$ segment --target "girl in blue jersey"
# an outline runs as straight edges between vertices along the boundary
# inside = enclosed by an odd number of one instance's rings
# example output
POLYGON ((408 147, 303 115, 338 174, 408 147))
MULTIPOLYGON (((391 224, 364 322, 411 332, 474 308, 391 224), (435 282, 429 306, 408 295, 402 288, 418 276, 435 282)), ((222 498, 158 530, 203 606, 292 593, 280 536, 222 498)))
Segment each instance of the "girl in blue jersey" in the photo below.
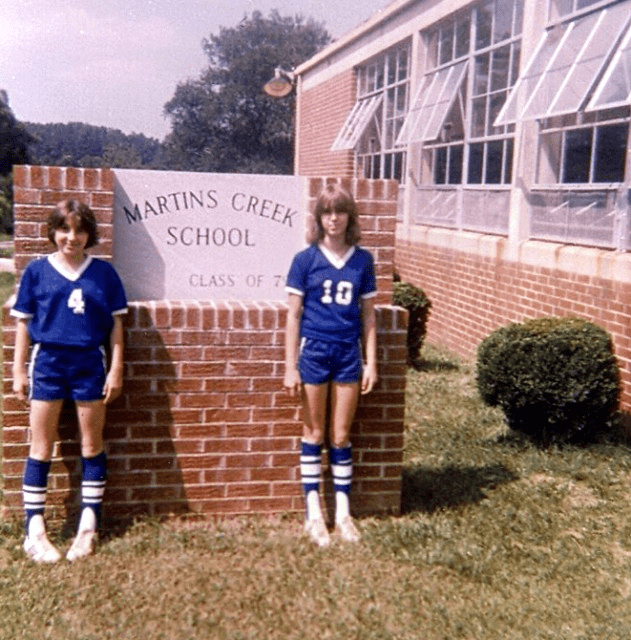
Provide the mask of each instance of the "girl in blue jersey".
POLYGON ((301 445, 300 468, 306 503, 306 531, 317 545, 326 546, 330 541, 319 499, 322 463, 322 450, 326 429, 327 404, 330 404, 329 457, 335 492, 335 529, 343 540, 354 542, 359 540, 360 535, 350 515, 349 499, 352 476, 352 462, 350 432, 360 394, 370 393, 377 381, 376 358, 376 329, 374 303, 376 287, 372 254, 356 245, 360 238, 357 208, 351 194, 338 184, 328 184, 318 200, 314 212, 316 226, 311 245, 295 256, 288 275, 286 289, 290 295, 286 329, 286 355, 284 385, 292 396, 302 391, 304 425, 301 445), (362 366, 361 338, 365 345, 366 364, 362 366))
POLYGON ((56 562, 62 557, 46 536, 44 514, 47 480, 62 404, 65 399, 75 401, 80 431, 82 463, 81 513, 77 534, 66 556, 71 561, 93 552, 106 478, 106 463, 103 440, 106 406, 121 394, 123 371, 123 337, 122 316, 127 310, 127 302, 121 281, 110 263, 86 255, 85 250, 98 243, 98 231, 94 214, 88 206, 72 199, 60 203, 47 219, 48 237, 57 250, 54 254, 32 261, 24 271, 11 315, 18 317, 13 372, 13 389, 20 400, 30 399, 30 448, 24 471, 23 494, 25 513, 25 551, 35 562, 56 562), (107 371, 104 346, 108 342, 110 349, 110 367, 107 371))

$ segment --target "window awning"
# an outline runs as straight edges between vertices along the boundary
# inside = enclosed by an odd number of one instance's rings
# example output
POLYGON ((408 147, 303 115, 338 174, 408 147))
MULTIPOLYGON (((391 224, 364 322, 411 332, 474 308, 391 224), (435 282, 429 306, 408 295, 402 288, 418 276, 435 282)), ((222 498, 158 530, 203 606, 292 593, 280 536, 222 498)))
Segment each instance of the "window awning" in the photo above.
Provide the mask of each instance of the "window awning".
POLYGON ((415 97, 413 105, 407 115, 396 142, 397 145, 401 145, 438 139, 440 135, 450 109, 457 97, 466 75, 468 61, 466 60, 426 75, 423 79, 415 97))
POLYGON ((601 80, 586 109, 588 111, 627 105, 631 104, 631 26, 628 26, 626 34, 605 74, 601 80))
POLYGON ((381 93, 370 97, 358 100, 352 108, 331 147, 331 151, 351 150, 355 148, 360 138, 381 104, 383 100, 383 93, 381 93))
POLYGON ((525 71, 519 78, 495 121, 495 126, 511 123, 519 119, 538 119, 578 112, 583 109, 596 84, 607 69, 605 77, 611 78, 608 93, 623 80, 629 81, 628 67, 629 59, 628 32, 631 19, 631 2, 623 2, 608 7, 571 22, 560 25, 547 32, 541 40, 525 71), (616 60, 620 61, 620 65, 613 65, 616 60), (626 54, 620 52, 626 47, 626 54))

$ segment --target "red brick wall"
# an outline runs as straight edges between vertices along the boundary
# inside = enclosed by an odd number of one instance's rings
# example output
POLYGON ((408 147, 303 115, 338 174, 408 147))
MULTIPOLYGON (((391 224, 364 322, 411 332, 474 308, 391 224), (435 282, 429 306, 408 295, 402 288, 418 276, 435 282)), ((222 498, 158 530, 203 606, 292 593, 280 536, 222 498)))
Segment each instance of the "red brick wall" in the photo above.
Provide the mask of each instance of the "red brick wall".
POLYGON ((355 76, 351 69, 332 79, 322 83, 312 90, 300 91, 297 130, 298 134, 296 152, 296 174, 308 176, 333 175, 352 176, 354 163, 352 151, 329 151, 355 101, 356 91, 355 76), (323 94, 327 99, 322 99, 323 94))
POLYGON ((623 384, 622 409, 629 411, 631 407, 631 338, 628 333, 631 322, 631 285, 600 277, 581 275, 564 270, 533 266, 500 258, 483 257, 453 249, 397 239, 395 264, 402 279, 422 287, 432 303, 427 340, 443 345, 465 356, 474 356, 479 342, 493 330, 509 322, 521 322, 530 318, 551 315, 573 315, 585 318, 601 326, 612 334, 621 370, 623 384))
MULTIPOLYGON (((109 478, 105 501, 106 518, 116 520, 138 514, 204 513, 223 514, 303 510, 297 462, 301 429, 300 408, 282 389, 285 303, 201 302, 156 301, 132 303, 125 321, 125 393, 109 408, 106 432, 109 478)), ((380 288, 378 301, 379 387, 361 401, 352 433, 356 476, 352 504, 357 513, 398 512, 400 500, 406 360, 406 312, 390 305, 396 201, 396 183, 362 180, 349 183, 358 197, 365 246, 374 252, 380 288)), ((31 167, 15 168, 16 264, 20 272, 34 255, 51 251, 42 225, 51 207, 63 197, 77 197, 89 203, 98 215, 105 240, 99 247, 100 256, 111 256, 112 174, 107 170, 31 167)), ((17 517, 21 510, 21 476, 28 449, 28 410, 10 394, 15 324, 4 307, 4 389, 3 460, 5 514, 17 517)), ((63 517, 77 509, 79 485, 79 449, 72 407, 64 410, 49 483, 49 517, 63 517)), ((326 178, 311 180, 310 193, 314 198, 326 178)))

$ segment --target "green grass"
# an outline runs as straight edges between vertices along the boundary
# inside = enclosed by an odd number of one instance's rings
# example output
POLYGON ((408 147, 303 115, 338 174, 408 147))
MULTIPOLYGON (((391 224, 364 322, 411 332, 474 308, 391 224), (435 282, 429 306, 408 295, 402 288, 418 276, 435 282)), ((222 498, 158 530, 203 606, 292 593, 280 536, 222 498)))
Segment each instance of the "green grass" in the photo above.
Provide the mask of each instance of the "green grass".
MULTIPOLYGON (((125 530, 107 533, 96 555, 74 565, 34 566, 22 557, 20 526, 0 522, 0 639, 199 639, 362 639, 495 640, 628 639, 631 626, 631 450, 625 443, 543 451, 506 433, 502 416, 479 401, 472 366, 443 351, 425 347, 423 371, 409 371, 403 507, 402 516, 364 518, 359 522, 364 538, 357 546, 335 543, 327 550, 315 548, 301 535, 301 522, 295 517, 245 517, 198 521, 139 521, 125 530)), ((54 529, 55 541, 65 549, 70 542, 54 529)))

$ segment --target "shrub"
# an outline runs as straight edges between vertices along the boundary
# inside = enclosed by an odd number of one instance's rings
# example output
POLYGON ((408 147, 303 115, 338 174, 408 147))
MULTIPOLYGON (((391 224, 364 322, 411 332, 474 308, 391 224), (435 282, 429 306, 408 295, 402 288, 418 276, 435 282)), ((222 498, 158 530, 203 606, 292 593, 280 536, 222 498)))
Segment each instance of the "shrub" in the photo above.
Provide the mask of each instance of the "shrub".
POLYGON ((409 283, 398 281, 393 282, 393 303, 406 309, 409 314, 407 336, 408 363, 413 366, 418 364, 420 351, 426 334, 426 327, 429 316, 431 305, 430 301, 425 294, 423 290, 409 283))
POLYGON ((610 335, 603 329, 583 319, 550 317, 531 320, 522 324, 510 324, 495 331, 479 344, 477 356, 477 385, 482 398, 489 406, 498 406, 503 410, 510 428, 521 432, 540 445, 585 442, 609 428, 609 421, 618 404, 620 393, 620 374, 610 335))

